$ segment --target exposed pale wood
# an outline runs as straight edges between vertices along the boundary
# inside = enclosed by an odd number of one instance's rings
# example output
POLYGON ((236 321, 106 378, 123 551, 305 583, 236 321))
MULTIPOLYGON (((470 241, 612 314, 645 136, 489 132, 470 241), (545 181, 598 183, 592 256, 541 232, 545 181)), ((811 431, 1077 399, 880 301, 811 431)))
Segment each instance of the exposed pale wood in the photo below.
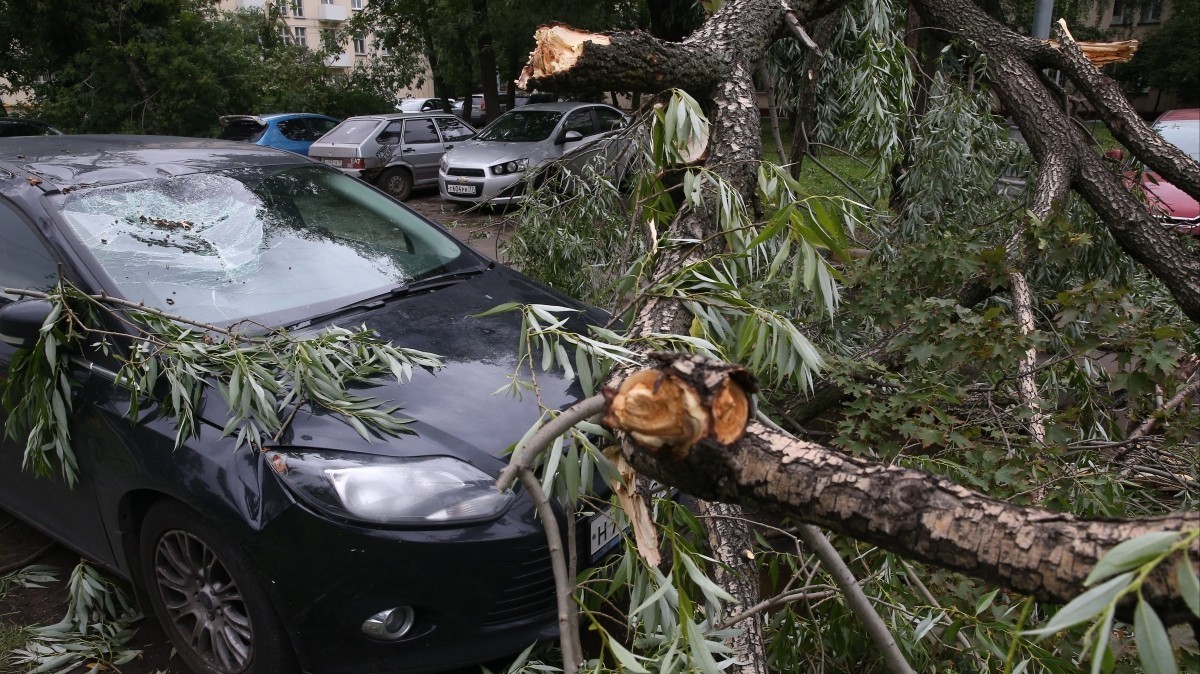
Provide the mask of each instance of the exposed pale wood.
POLYGON ((525 89, 530 77, 547 77, 575 67, 586 42, 610 46, 612 40, 608 35, 577 30, 563 24, 552 24, 539 27, 535 32, 535 48, 530 54, 527 65, 523 68, 517 83, 518 88, 525 89))

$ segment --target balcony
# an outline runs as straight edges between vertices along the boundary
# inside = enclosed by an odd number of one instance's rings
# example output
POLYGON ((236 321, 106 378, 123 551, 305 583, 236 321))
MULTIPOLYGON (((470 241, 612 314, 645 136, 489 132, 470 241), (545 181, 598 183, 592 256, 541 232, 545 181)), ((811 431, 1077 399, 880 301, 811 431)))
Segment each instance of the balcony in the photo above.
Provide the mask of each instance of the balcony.
POLYGON ((344 22, 347 18, 347 9, 339 5, 328 4, 323 2, 319 5, 318 18, 320 21, 331 22, 344 22))
POLYGON ((266 0, 237 0, 237 7, 240 9, 252 9, 265 10, 266 0))
POLYGON ((353 58, 349 52, 342 52, 339 54, 325 58, 325 65, 330 68, 350 68, 353 63, 353 58))

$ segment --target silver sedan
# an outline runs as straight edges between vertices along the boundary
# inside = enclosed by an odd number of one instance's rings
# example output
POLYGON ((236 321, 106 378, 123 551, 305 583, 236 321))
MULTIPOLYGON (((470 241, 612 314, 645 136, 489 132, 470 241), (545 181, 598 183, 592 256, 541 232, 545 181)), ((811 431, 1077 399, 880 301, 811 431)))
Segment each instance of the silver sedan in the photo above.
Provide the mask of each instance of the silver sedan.
POLYGON ((604 104, 569 102, 555 102, 527 105, 505 113, 471 140, 459 144, 443 156, 440 165, 438 184, 442 199, 472 203, 508 204, 519 201, 524 191, 525 180, 534 169, 548 162, 567 158, 569 166, 578 167, 599 153, 612 151, 608 143, 598 142, 619 132, 628 121, 620 110, 604 104))

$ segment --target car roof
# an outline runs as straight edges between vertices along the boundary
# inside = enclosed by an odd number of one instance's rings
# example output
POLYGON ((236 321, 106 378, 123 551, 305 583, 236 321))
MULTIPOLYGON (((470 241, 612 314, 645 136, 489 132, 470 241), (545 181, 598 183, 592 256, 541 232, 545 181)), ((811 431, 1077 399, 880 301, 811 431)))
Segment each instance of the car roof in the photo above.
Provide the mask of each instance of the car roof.
POLYGON ((1189 109, 1181 109, 1169 110, 1163 113, 1157 118, 1156 123, 1172 121, 1200 121, 1200 108, 1191 108, 1189 109))
POLYGON ((347 118, 345 121, 360 120, 390 120, 414 118, 427 117, 443 117, 460 119, 454 115, 440 110, 432 111, 414 112, 402 112, 382 113, 367 115, 361 115, 347 118))
POLYGON ((268 113, 257 115, 252 115, 264 120, 288 118, 307 118, 311 117, 329 119, 337 119, 323 114, 315 113, 305 113, 287 112, 285 113, 268 113))
POLYGON ((122 183, 155 178, 230 169, 289 164, 307 164, 311 161, 293 153, 236 141, 162 136, 86 135, 13 137, 0 140, 0 192, 7 192, 5 174, 12 174, 18 184, 36 184, 46 191, 59 191, 78 187, 122 183))

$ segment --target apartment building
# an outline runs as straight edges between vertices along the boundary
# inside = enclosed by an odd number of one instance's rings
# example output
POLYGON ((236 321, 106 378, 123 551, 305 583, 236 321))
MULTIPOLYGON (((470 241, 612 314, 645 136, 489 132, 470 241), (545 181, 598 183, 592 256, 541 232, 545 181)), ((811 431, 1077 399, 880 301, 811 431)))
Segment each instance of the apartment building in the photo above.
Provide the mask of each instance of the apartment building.
MULTIPOLYGON (((315 49, 327 44, 336 44, 340 50, 326 60, 326 64, 333 70, 348 70, 359 64, 382 55, 370 36, 347 33, 347 21, 366 6, 368 0, 222 0, 217 4, 220 10, 255 9, 266 11, 270 5, 278 9, 283 23, 281 30, 285 41, 315 49)), ((434 96, 431 83, 420 87, 407 89, 398 93, 398 98, 434 96)))

